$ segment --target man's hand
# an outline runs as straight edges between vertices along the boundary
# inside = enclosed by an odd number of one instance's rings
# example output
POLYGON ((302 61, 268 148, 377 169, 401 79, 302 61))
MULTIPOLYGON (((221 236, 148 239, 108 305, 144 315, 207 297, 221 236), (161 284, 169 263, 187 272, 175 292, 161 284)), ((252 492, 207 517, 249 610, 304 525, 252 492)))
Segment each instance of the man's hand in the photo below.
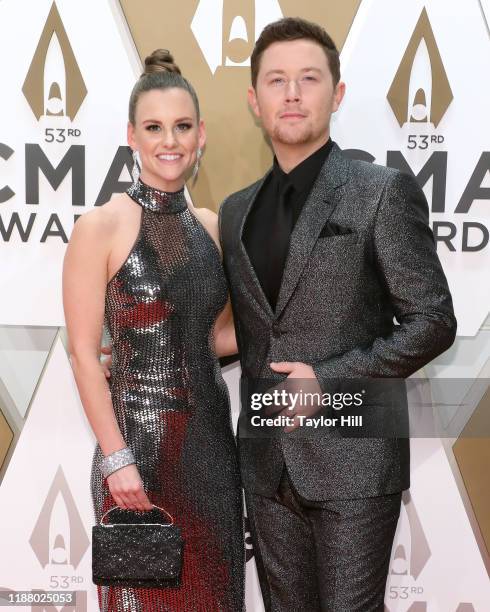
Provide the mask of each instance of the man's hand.
MULTIPOLYGON (((272 370, 279 373, 283 373, 287 374, 288 378, 316 379, 316 376, 313 369, 310 365, 300 362, 271 362, 270 366, 272 370)), ((318 385, 318 389, 320 388, 318 385)))
POLYGON ((102 355, 108 355, 108 358, 101 360, 101 366, 103 371, 106 378, 110 378, 111 374, 110 372, 110 368, 112 364, 112 345, 106 346, 101 346, 100 351, 102 355))
POLYGON ((295 418, 292 426, 288 426, 283 429, 287 432, 291 432, 300 426, 300 421, 297 416, 301 416, 310 417, 317 413, 322 407, 320 401, 322 392, 313 369, 310 365, 300 362, 273 362, 269 365, 273 371, 287 375, 287 379, 279 385, 295 398, 287 408, 283 409, 279 414, 295 418), (308 394, 306 399, 302 394, 308 394))

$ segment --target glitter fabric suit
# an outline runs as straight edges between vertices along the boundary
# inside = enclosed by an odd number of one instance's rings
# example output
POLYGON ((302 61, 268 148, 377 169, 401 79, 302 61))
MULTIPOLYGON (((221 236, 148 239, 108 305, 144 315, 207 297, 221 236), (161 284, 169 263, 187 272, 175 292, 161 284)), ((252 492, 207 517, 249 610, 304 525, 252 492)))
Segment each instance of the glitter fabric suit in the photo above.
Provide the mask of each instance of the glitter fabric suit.
MULTIPOLYGON (((394 389, 394 395, 379 396, 361 408, 368 427, 386 426, 386 436, 354 437, 347 427, 324 427, 317 435, 299 431, 279 437, 239 437, 240 462, 256 562, 267 612, 306 610, 310 612, 381 612, 393 539, 400 509, 400 492, 409 487, 409 439, 393 435, 406 426, 407 399, 403 380, 451 346, 457 329, 450 292, 435 247, 426 199, 414 177, 391 169, 350 159, 334 144, 317 176, 292 231, 275 310, 271 307, 244 244, 244 225, 269 174, 256 183, 228 197, 220 208, 220 233, 239 343, 243 382, 249 387, 262 379, 280 378, 270 367, 271 362, 303 362, 311 365, 323 392, 352 391, 356 379, 391 379, 382 389, 394 389), (369 425, 371 414, 380 415, 369 425)), ((333 418, 335 410, 330 409, 325 415, 333 418)))
MULTIPOLYGON (((113 408, 124 439, 133 452, 147 494, 151 502, 166 509, 182 529, 185 542, 181 587, 160 589, 99 587, 99 603, 102 611, 153 612, 234 612, 243 610, 243 568, 244 558, 241 494, 235 442, 232 431, 228 395, 211 339, 212 326, 227 300, 227 286, 218 251, 212 239, 188 208, 183 191, 169 194, 152 189, 140 181, 128 189, 128 195, 142 207, 140 231, 127 259, 107 285, 105 309, 106 324, 114 345, 110 384, 113 408)), ((97 445, 92 470, 91 487, 97 521, 115 503, 98 469, 102 454, 97 445)))

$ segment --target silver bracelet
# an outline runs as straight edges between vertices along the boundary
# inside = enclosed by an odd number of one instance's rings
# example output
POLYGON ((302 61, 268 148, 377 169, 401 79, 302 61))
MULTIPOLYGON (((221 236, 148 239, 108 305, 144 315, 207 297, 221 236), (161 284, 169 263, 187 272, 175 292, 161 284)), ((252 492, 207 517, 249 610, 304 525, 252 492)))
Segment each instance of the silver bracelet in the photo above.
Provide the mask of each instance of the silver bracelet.
POLYGON ((125 448, 118 450, 103 458, 99 466, 104 478, 107 478, 109 475, 123 467, 135 463, 135 458, 130 448, 126 447, 125 448))

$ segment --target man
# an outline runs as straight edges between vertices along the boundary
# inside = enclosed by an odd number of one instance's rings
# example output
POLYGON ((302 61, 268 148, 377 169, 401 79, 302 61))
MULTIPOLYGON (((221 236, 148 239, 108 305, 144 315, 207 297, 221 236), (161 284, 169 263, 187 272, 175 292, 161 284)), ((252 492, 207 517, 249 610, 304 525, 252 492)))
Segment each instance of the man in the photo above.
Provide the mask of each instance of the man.
MULTIPOLYGON (((256 43, 251 60, 252 86, 249 91, 249 103, 270 140, 275 155, 273 167, 260 181, 226 198, 220 210, 220 233, 235 320, 243 377, 249 386, 268 378, 309 381, 326 393, 335 389, 348 390, 349 379, 366 378, 402 379, 410 375, 453 344, 456 327, 450 294, 428 224, 428 203, 413 177, 383 167, 348 159, 330 139, 329 120, 342 101, 346 86, 340 81, 338 52, 328 34, 318 25, 296 18, 285 18, 266 27, 256 43)), ((266 610, 286 612, 307 611, 345 612, 382 610, 392 544, 400 511, 401 492, 409 487, 409 439, 394 436, 354 438, 327 427, 323 435, 297 437, 296 432, 267 437, 240 437, 239 442, 241 467, 261 588, 266 610)))

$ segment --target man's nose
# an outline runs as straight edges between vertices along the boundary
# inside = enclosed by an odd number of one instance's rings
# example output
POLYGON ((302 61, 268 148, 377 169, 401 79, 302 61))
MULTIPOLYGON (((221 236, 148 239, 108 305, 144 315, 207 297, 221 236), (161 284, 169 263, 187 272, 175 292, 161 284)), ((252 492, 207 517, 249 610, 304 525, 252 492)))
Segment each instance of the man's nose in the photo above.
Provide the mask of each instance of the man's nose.
POLYGON ((298 83, 295 79, 292 79, 287 82, 286 87, 285 93, 286 101, 290 102, 294 102, 300 100, 301 94, 300 87, 298 83))

